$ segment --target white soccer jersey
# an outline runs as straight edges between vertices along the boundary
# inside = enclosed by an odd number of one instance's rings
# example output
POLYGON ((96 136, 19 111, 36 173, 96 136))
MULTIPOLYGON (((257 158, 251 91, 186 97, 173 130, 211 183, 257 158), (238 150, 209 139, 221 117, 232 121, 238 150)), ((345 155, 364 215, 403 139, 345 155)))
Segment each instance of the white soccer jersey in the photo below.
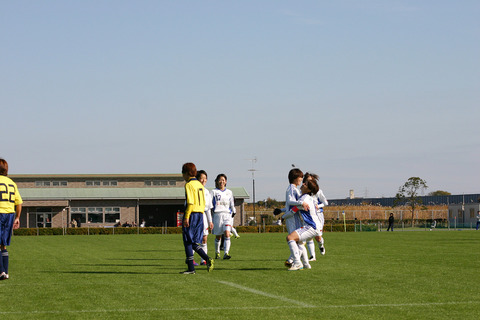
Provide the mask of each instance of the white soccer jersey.
POLYGON ((320 230, 321 225, 322 225, 318 217, 314 204, 314 200, 311 195, 305 194, 298 199, 302 202, 306 202, 307 203, 309 207, 309 211, 303 210, 299 210, 298 212, 304 225, 308 225, 317 230, 320 230))
POLYGON ((290 233, 294 231, 298 228, 302 226, 302 223, 299 214, 289 215, 288 214, 292 206, 301 206, 303 202, 297 200, 300 198, 301 194, 297 187, 293 184, 291 184, 287 187, 286 194, 286 214, 284 215, 285 223, 287 228, 287 232, 290 233))
POLYGON ((217 189, 213 189, 212 192, 212 196, 213 212, 216 213, 229 213, 231 214, 236 212, 234 203, 234 199, 232 191, 228 189, 222 190, 217 189))
POLYGON ((212 207, 213 209, 212 197, 211 193, 205 188, 204 190, 205 200, 205 215, 207 219, 207 222, 210 223, 212 222, 211 211, 212 207))
POLYGON ((317 212, 316 210, 319 219, 321 223, 321 229, 323 229, 324 221, 323 207, 328 205, 328 202, 322 190, 319 190, 315 196, 313 196, 313 200, 317 208, 317 212))

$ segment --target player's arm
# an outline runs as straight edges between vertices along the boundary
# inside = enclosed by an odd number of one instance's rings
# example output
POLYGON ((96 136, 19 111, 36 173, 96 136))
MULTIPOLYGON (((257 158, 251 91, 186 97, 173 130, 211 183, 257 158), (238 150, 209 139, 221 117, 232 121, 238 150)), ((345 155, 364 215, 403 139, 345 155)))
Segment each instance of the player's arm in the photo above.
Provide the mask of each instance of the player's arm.
POLYGON ((286 206, 297 206, 302 205, 302 202, 296 199, 298 198, 295 195, 293 188, 291 188, 287 194, 286 199, 286 206))
POLYGON ((20 217, 22 209, 22 204, 19 204, 15 206, 16 215, 13 226, 14 229, 18 229, 20 225, 20 217))
POLYGON ((234 206, 234 201, 233 192, 231 193, 230 202, 230 209, 232 217, 234 217, 236 213, 235 204, 234 206))
POLYGON ((317 194, 318 199, 321 201, 321 206, 318 207, 328 206, 328 202, 322 190, 319 190, 317 194))
POLYGON ((15 212, 16 214, 13 226, 14 229, 18 229, 20 225, 20 217, 22 209, 22 205, 23 201, 21 196, 20 195, 20 194, 16 185, 14 185, 15 191, 15 212))
POLYGON ((193 189, 188 183, 185 185, 186 197, 186 207, 183 222, 183 226, 185 227, 189 227, 189 220, 190 216, 193 211, 194 198, 193 189))
POLYGON ((296 207, 303 206, 304 210, 309 210, 310 207, 309 207, 308 203, 304 202, 301 197, 297 200, 294 193, 295 191, 292 189, 291 188, 287 195, 286 204, 286 205, 291 207, 294 206, 298 206, 296 207))

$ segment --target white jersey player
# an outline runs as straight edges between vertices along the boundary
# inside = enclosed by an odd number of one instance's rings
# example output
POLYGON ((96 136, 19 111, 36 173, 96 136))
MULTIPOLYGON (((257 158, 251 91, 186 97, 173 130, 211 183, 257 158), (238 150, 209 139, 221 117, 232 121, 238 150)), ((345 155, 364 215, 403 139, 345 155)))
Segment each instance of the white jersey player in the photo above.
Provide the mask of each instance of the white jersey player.
MULTIPOLYGON (((303 173, 299 168, 295 168, 290 170, 288 177, 290 184, 286 191, 286 200, 285 213, 282 217, 285 221, 287 227, 287 231, 289 234, 302 226, 302 223, 299 214, 290 212, 291 207, 296 206, 300 206, 305 205, 307 211, 309 209, 308 204, 303 201, 299 200, 301 194, 297 187, 302 183, 303 177, 303 173)), ((304 263, 306 268, 309 268, 308 255, 305 247, 303 243, 299 243, 299 248, 301 252, 302 260, 304 263)), ((294 259, 293 255, 289 255, 291 256, 285 261, 285 266, 290 267, 294 259)))
POLYGON ((289 212, 294 212, 299 214, 303 224, 303 226, 290 233, 287 237, 287 242, 289 246, 291 253, 294 258, 292 265, 289 269, 291 271, 303 269, 305 266, 305 261, 302 265, 300 254, 301 255, 299 244, 304 242, 317 236, 319 236, 321 223, 316 212, 312 196, 311 195, 318 193, 318 183, 314 180, 309 180, 301 186, 302 195, 299 200, 306 204, 302 210, 297 207, 293 207, 289 212))
POLYGON ((212 233, 216 235, 215 244, 216 259, 220 258, 221 235, 224 234, 224 255, 223 259, 230 259, 231 257, 229 253, 231 245, 230 238, 231 229, 233 224, 233 218, 236 213, 233 194, 232 191, 226 188, 227 178, 225 174, 219 174, 215 180, 216 188, 212 190, 213 216, 213 229, 212 233))
MULTIPOLYGON (((205 211, 203 216, 204 228, 202 242, 203 243, 199 246, 205 251, 203 252, 208 253, 207 243, 209 231, 213 229, 213 223, 211 213, 213 206, 212 201, 212 197, 209 191, 205 187, 204 191, 205 199, 205 211)), ((203 170, 199 170, 196 177, 202 184, 204 186, 206 185, 208 177, 206 172, 203 170)), ((202 259, 200 264, 206 265, 206 261, 202 259)))
MULTIPOLYGON (((320 235, 315 238, 319 246, 320 253, 325 256, 325 251, 323 235, 324 217, 323 211, 323 207, 328 205, 328 202, 322 190, 319 189, 317 193, 313 197, 314 202, 317 214, 320 221, 320 235)), ((315 261, 316 259, 314 240, 312 239, 307 242, 307 247, 310 254, 310 261, 315 261)), ((318 182, 319 178, 316 174, 307 172, 304 177, 304 182, 312 179, 318 182)))

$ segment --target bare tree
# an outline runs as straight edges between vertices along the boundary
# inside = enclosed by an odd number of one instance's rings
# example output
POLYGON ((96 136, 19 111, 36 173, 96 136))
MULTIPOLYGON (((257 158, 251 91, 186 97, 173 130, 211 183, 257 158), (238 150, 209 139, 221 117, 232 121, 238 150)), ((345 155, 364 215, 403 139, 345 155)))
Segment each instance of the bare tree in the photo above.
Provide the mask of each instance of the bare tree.
POLYGON ((411 177, 406 181, 404 185, 400 187, 396 195, 396 199, 394 202, 394 206, 402 205, 406 205, 410 208, 412 216, 412 228, 414 225, 414 214, 416 208, 422 205, 422 200, 419 194, 422 190, 423 191, 428 188, 426 181, 425 181, 418 177, 411 177))

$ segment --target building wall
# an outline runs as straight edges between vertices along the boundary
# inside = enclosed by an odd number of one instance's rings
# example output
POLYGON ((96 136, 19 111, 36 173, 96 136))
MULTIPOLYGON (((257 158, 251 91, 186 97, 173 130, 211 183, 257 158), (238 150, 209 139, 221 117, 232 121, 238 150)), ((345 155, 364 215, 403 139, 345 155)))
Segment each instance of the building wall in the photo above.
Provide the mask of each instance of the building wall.
MULTIPOLYGON (((71 227, 72 217, 83 219, 82 227, 90 226, 95 227, 113 226, 118 220, 122 224, 126 222, 139 222, 141 215, 141 206, 147 209, 149 215, 153 213, 158 214, 162 221, 168 220, 168 226, 175 226, 177 221, 172 218, 176 216, 176 211, 184 211, 184 199, 177 198, 167 199, 127 199, 65 200, 29 200, 24 197, 20 226, 29 228, 44 227, 71 227), (90 220, 90 216, 94 217, 98 221, 90 220), (119 217, 112 222, 113 217, 119 217)), ((181 175, 172 174, 170 175, 90 175, 12 175, 11 177, 16 183, 19 189, 31 188, 35 189, 76 188, 162 188, 183 187, 185 183, 181 175)), ((245 223, 244 198, 235 200, 237 214, 234 219, 234 225, 240 225, 245 223)))
POLYGON ((477 213, 480 209, 480 203, 470 203, 463 205, 460 204, 449 205, 448 210, 448 217, 449 221, 452 226, 457 225, 464 225, 468 226, 472 225, 475 226, 477 221, 476 217, 477 213))

